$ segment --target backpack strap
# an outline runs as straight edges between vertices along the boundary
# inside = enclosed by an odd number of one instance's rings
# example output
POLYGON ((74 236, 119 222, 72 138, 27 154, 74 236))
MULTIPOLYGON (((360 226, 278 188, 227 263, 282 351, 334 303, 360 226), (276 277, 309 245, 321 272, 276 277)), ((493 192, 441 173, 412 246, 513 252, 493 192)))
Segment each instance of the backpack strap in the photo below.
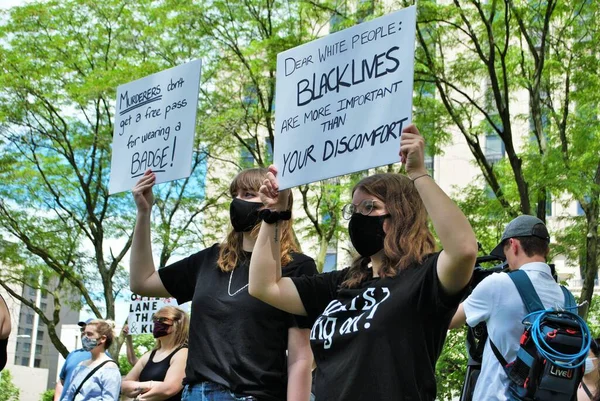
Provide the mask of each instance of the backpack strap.
MULTIPOLYGON (((520 270, 516 270, 509 273, 508 274, 517 289, 522 300, 526 308, 528 313, 545 309, 531 281, 525 272, 520 270)), ((498 361, 505 370, 508 364, 506 360, 493 342, 491 338, 488 337, 491 348, 498 361)))
POLYGON ((577 311, 573 312, 573 309, 577 309, 577 304, 575 299, 572 293, 565 287, 561 285, 561 289, 563 293, 565 302, 564 301, 565 307, 565 309, 574 313, 577 314, 577 311))
POLYGON ((529 313, 545 309, 532 283, 527 274, 523 271, 519 270, 512 271, 508 274, 511 279, 515 285, 528 312, 529 313))
POLYGON ((113 359, 109 359, 97 365, 91 372, 88 373, 88 374, 79 385, 75 392, 73 393, 72 400, 75 400, 76 397, 79 393, 85 382, 95 374, 101 367, 110 362, 115 362, 113 363, 117 364, 116 361, 112 360, 113 359))

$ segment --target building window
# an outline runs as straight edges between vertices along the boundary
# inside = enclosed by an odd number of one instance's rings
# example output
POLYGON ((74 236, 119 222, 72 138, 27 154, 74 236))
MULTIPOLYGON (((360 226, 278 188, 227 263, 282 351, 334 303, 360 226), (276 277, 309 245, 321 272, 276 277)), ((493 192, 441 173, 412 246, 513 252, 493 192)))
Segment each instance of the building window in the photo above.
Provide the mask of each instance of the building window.
POLYGON ((43 302, 41 302, 40 307, 41 310, 45 311, 47 308, 47 303, 43 302))
POLYGON ((21 360, 21 365, 24 366, 28 366, 29 364, 29 357, 22 357, 21 360))
POLYGON ((41 359, 35 359, 34 362, 34 367, 39 368, 41 365, 41 359))
POLYGON ((323 272, 328 272, 337 270, 337 252, 327 252, 325 259, 323 268, 323 272))
POLYGON ((37 344, 36 347, 36 354, 41 355, 39 354, 43 354, 42 353, 43 348, 41 344, 37 344))
POLYGON ((31 314, 27 314, 26 317, 26 323, 29 324, 33 324, 34 318, 35 317, 31 314))
POLYGON ((486 135, 486 139, 485 152, 486 159, 490 164, 494 164, 501 160, 505 154, 505 148, 504 143, 500 137, 497 134, 494 133, 486 135))
POLYGON ((40 330, 39 330, 37 334, 37 336, 38 340, 42 341, 44 337, 44 331, 40 330))
POLYGON ((546 216, 553 216, 553 212, 552 208, 553 206, 552 197, 550 193, 549 192, 546 196, 546 207, 545 205, 546 212, 546 216))
POLYGON ((273 147, 271 142, 269 138, 267 136, 265 139, 265 147, 266 151, 265 164, 271 164, 273 159, 273 147))
MULTIPOLYGON (((240 163, 242 168, 250 168, 254 166, 255 159, 252 152, 245 146, 243 145, 241 146, 240 163)), ((255 143, 253 139, 249 139, 248 143, 252 149, 253 150, 255 150, 255 143)))
POLYGON ((28 342, 24 342, 23 345, 23 351, 26 352, 30 352, 31 348, 31 344, 28 342))
POLYGON ((28 292, 30 296, 36 296, 36 289, 29 287, 28 292))
POLYGON ((31 336, 32 334, 32 329, 30 328, 25 328, 24 333, 26 335, 27 335, 31 336))
POLYGON ((434 156, 429 153, 426 148, 424 159, 425 166, 429 173, 433 178, 434 175, 434 156))

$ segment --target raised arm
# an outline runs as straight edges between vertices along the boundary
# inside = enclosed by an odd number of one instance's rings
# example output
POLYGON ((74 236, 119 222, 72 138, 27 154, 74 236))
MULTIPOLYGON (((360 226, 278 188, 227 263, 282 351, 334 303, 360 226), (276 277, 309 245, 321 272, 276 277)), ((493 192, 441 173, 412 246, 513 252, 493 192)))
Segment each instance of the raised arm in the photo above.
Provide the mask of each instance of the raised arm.
POLYGON ((151 170, 147 170, 140 180, 138 181, 133 190, 133 194, 137 209, 136 224, 133 237, 130 254, 130 287, 131 291, 137 294, 145 296, 169 297, 170 295, 163 285, 155 268, 152 254, 151 239, 151 210, 154 199, 152 191, 155 181, 155 175, 151 170))
POLYGON ((403 163, 405 163, 408 176, 413 180, 415 186, 418 191, 443 247, 437 263, 437 271, 440 282, 448 294, 455 294, 462 290, 468 283, 471 277, 478 250, 475 235, 466 217, 462 212, 428 174, 424 162, 424 141, 417 128, 412 124, 403 130, 401 138, 400 156, 403 163))
POLYGON ((287 397, 287 401, 306 401, 310 399, 312 379, 311 373, 313 362, 313 356, 309 341, 310 329, 302 329, 297 327, 288 328, 288 374, 287 397))
POLYGON ((125 336, 126 349, 127 359, 130 365, 135 366, 135 365, 138 361, 138 359, 135 353, 134 345, 133 344, 132 337, 129 333, 128 325, 126 324, 125 324, 122 330, 122 331, 125 336))
MULTIPOLYGON (((249 285, 248 290, 251 295, 277 308, 296 315, 306 315, 305 309, 295 285, 290 278, 281 276, 280 237, 279 222, 269 224, 262 222, 258 236, 252 255, 250 265, 249 285)), ((275 176, 277 171, 272 165, 264 182, 259 191, 259 195, 266 208, 275 211, 284 211, 289 197, 289 189, 278 193, 278 186, 275 176)))

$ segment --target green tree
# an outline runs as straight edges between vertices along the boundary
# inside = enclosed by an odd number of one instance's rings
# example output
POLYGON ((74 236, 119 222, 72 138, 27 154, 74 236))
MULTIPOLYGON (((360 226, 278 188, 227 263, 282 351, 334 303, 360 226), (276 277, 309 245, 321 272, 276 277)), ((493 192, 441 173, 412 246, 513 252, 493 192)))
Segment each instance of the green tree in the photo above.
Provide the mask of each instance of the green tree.
POLYGON ((435 85, 436 100, 444 106, 447 118, 439 122, 458 131, 466 141, 482 174, 484 185, 479 184, 467 191, 470 195, 477 191, 488 196, 477 196, 483 203, 476 205, 465 199, 474 208, 466 210, 482 229, 477 233, 489 237, 487 232, 499 225, 491 224, 499 218, 505 222, 520 213, 533 214, 545 221, 549 199, 567 198, 580 203, 585 215, 585 228, 572 246, 584 249, 586 274, 581 299, 591 301, 594 280, 598 267, 598 214, 600 166, 600 150, 598 146, 598 70, 597 50, 593 43, 599 33, 595 18, 598 13, 598 4, 584 0, 571 2, 556 0, 541 2, 498 0, 483 2, 473 0, 441 5, 430 2, 419 2, 417 81, 435 85), (502 148, 499 154, 491 154, 489 144, 496 141, 502 148), (521 98, 529 99, 526 105, 516 102, 521 98))
MULTIPOLYGON (((113 102, 117 86, 181 62, 187 55, 166 60, 154 46, 154 40, 165 27, 159 24, 162 10, 151 1, 130 2, 119 0, 96 2, 69 0, 34 3, 4 11, 0 28, 0 88, 0 239, 0 260, 12 267, 0 277, 0 283, 10 294, 35 311, 46 326, 53 344, 64 357, 68 352, 56 333, 61 307, 66 303, 78 310, 83 302, 97 317, 115 319, 115 300, 128 285, 123 259, 130 248, 135 212, 130 194, 125 193, 109 196, 107 188, 110 169, 110 145, 112 140, 113 102), (39 288, 49 295, 55 311, 49 316, 13 287, 23 285, 39 288)), ((154 233, 161 242, 159 266, 163 266, 174 252, 190 247, 202 237, 196 226, 202 213, 214 206, 216 198, 207 198, 203 185, 206 174, 206 151, 195 151, 193 159, 193 172, 191 178, 159 186, 154 233)), ((117 342, 111 352, 115 353, 121 345, 117 342)))
POLYGON ((15 386, 12 380, 12 375, 9 370, 5 369, 0 374, 0 401, 19 401, 20 390, 15 386))

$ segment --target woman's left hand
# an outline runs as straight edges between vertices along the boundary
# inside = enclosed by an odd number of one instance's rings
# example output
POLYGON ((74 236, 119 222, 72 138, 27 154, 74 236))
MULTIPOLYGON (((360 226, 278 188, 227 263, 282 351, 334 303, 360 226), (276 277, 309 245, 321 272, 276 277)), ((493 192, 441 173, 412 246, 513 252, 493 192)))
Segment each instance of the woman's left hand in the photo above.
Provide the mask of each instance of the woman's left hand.
POLYGON ((289 188, 280 192, 276 177, 277 175, 277 170, 274 165, 271 165, 267 174, 267 178, 263 181, 263 185, 259 188, 259 197, 265 208, 278 211, 284 211, 288 209, 288 201, 290 192, 289 188))
POLYGON ((400 150, 399 154, 402 162, 406 167, 406 174, 412 179, 416 176, 428 173, 424 161, 424 153, 425 143, 423 138, 414 124, 411 124, 402 130, 400 145, 400 150))

